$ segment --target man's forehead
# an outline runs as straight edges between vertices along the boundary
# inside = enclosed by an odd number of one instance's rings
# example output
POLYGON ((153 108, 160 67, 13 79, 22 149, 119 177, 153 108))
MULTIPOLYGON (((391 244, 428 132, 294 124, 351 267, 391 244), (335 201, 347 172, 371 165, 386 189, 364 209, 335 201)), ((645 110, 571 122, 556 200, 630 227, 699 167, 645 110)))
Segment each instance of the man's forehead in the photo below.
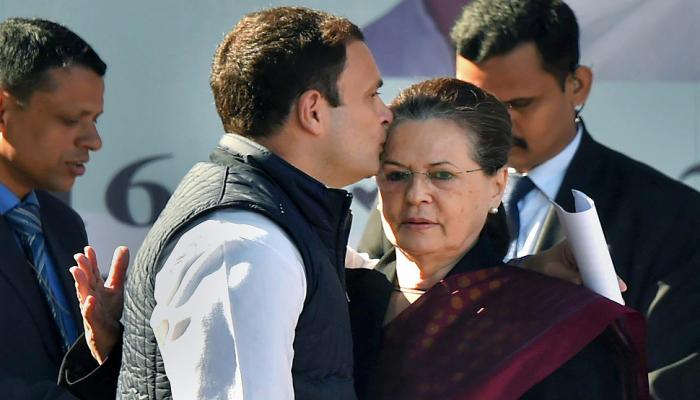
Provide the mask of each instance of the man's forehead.
POLYGON ((541 80, 547 78, 550 74, 543 69, 540 62, 537 58, 533 60, 518 54, 509 53, 502 56, 494 56, 478 64, 458 55, 456 62, 456 78, 474 84, 494 94, 502 100, 509 100, 515 97, 526 96, 532 92, 537 92, 542 84, 541 80))
POLYGON ((346 45, 346 59, 344 67, 339 77, 342 82, 344 76, 354 75, 355 81, 351 84, 360 84, 364 87, 369 88, 375 88, 381 85, 381 78, 379 70, 371 51, 363 41, 355 40, 346 45))
POLYGON ((71 65, 73 66, 61 67, 55 67, 46 71, 46 76, 52 80, 53 84, 58 87, 62 85, 65 86, 73 86, 76 82, 82 84, 103 85, 103 77, 99 75, 93 70, 87 67, 80 65, 71 65))
POLYGON ((458 54, 457 53, 456 60, 456 77, 461 80, 467 82, 472 83, 476 85, 485 78, 485 73, 479 65, 464 57, 458 54))
POLYGON ((79 67, 70 67, 66 68, 53 68, 45 72, 42 83, 32 93, 27 103, 34 103, 48 105, 54 108, 70 110, 85 110, 93 112, 101 112, 103 102, 104 86, 104 79, 89 69, 79 67))

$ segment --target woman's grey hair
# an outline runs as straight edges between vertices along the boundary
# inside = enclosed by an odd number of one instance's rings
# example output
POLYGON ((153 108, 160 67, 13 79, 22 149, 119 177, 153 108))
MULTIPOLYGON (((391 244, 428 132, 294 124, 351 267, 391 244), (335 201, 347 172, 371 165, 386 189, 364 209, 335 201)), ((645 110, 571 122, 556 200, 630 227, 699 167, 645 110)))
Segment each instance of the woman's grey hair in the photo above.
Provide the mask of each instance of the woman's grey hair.
MULTIPOLYGON (((472 159, 477 162, 487 175, 493 175, 507 163, 508 154, 512 146, 511 121, 507 108, 491 94, 469 83, 453 78, 437 78, 412 85, 402 91, 390 105, 395 117, 389 128, 389 135, 396 126, 407 121, 418 121, 438 118, 452 121, 463 128, 473 147, 472 159)), ((440 131, 433 134, 439 135, 440 131)))

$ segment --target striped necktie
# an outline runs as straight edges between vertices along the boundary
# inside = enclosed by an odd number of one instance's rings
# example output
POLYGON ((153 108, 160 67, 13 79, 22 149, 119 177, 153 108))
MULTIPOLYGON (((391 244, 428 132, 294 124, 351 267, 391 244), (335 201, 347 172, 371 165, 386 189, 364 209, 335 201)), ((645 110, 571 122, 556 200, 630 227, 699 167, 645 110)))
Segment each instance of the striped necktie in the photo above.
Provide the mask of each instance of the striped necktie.
POLYGON ((517 203, 524 198, 535 186, 532 180, 527 176, 521 176, 515 184, 513 189, 507 199, 504 201, 508 218, 511 237, 511 240, 515 242, 516 245, 515 250, 517 255, 520 227, 520 211, 517 203))
POLYGON ((70 307, 63 293, 57 295, 56 290, 61 290, 60 279, 54 279, 53 286, 49 274, 50 266, 39 214, 39 209, 37 205, 25 202, 8 211, 5 216, 10 225, 15 231, 27 258, 36 272, 36 276, 62 338, 63 344, 66 350, 74 342, 77 336, 73 318, 70 312, 70 307))

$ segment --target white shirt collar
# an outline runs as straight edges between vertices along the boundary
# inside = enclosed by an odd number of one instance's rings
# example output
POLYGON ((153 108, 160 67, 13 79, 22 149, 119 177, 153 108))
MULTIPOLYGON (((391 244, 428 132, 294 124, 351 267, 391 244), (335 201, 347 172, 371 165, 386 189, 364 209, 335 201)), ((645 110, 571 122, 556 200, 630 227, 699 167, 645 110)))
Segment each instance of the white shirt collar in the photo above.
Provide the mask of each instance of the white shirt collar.
POLYGON ((583 129, 582 124, 578 124, 576 136, 562 151, 552 158, 529 171, 527 174, 540 191, 545 194, 548 198, 553 200, 557 194, 564 178, 565 173, 577 150, 581 141, 583 129))

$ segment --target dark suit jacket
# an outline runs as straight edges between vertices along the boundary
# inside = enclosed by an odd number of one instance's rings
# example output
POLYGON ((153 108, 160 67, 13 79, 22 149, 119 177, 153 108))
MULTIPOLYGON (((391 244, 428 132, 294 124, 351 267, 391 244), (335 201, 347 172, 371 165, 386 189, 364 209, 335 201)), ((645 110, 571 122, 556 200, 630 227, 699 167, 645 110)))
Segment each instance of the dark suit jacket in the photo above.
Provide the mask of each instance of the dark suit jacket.
MULTIPOLYGON (((648 318, 648 364, 651 374, 652 393, 661 398, 678 399, 700 399, 700 361, 698 353, 700 349, 700 238, 700 193, 668 177, 649 167, 594 141, 585 131, 581 143, 566 173, 556 201, 566 209, 573 210, 573 199, 571 189, 581 190, 594 200, 617 273, 627 284, 629 289, 623 296, 627 305, 640 311, 648 318)), ((558 228, 553 227, 545 235, 554 233, 558 228)))
MULTIPOLYGON (((60 337, 33 269, 26 259, 4 217, 0 217, 0 244, 2 251, 0 262, 0 319, 4 327, 0 331, 0 392, 3 398, 75 398, 56 384, 60 364, 64 354, 60 337)), ((88 241, 83 223, 77 213, 46 192, 37 191, 43 228, 49 252, 57 269, 78 328, 82 333, 82 326, 79 308, 69 267, 74 264, 72 255, 81 251, 88 241)))
MULTIPOLYGON (((617 273, 627 284, 629 289, 623 296, 627 305, 638 310, 648 318, 648 363, 653 394, 662 399, 696 399, 700 397, 700 326, 698 315, 700 308, 700 194, 692 189, 643 164, 597 143, 585 129, 580 145, 566 173, 555 201, 569 211, 574 209, 571 189, 581 190, 594 200, 617 273)), ((564 237, 557 220, 552 213, 545 224, 536 250, 547 249, 564 237)), ((378 220, 369 222, 359 250, 379 252, 386 243, 385 238, 377 239, 378 220)))

